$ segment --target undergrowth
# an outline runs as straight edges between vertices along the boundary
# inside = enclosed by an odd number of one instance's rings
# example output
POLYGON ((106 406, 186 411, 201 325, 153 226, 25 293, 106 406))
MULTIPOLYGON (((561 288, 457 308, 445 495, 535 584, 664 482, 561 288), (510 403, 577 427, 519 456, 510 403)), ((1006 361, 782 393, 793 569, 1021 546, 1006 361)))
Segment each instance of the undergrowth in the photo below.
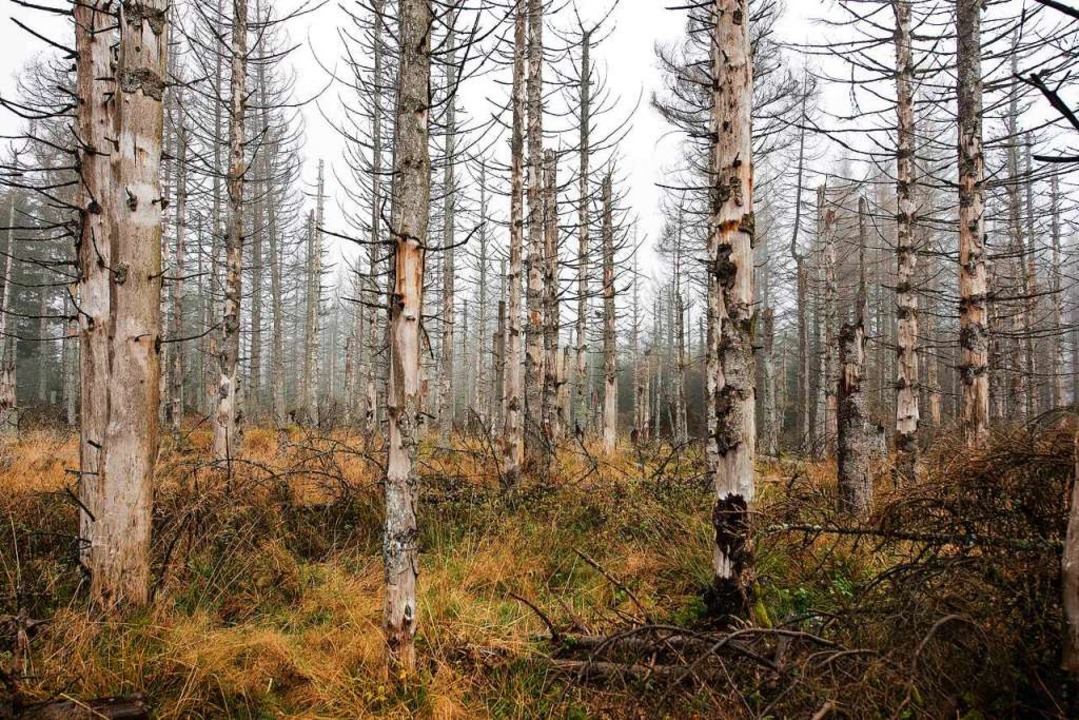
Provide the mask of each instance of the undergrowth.
POLYGON ((78 510, 71 493, 78 453, 76 439, 55 432, 30 434, 0 458, 0 667, 10 676, 16 663, 26 664, 16 683, 21 702, 143 693, 159 718, 204 717, 265 718, 808 717, 815 713, 852 718, 1067 716, 1066 685, 1055 669, 1061 619, 1057 590, 1065 492, 1072 470, 1071 429, 1054 427, 998 438, 985 454, 962 457, 943 443, 928 455, 923 484, 897 490, 880 481, 876 506, 865 535, 844 535, 851 522, 836 514, 833 466, 787 460, 760 465, 756 534, 757 625, 824 638, 835 646, 827 655, 779 634, 767 645, 780 673, 763 673, 754 666, 724 666, 724 682, 596 681, 558 671, 548 623, 567 635, 603 635, 646 622, 705 631, 715 627, 701 598, 711 575, 710 490, 699 448, 624 447, 609 459, 592 447, 562 452, 548 477, 530 482, 509 498, 500 493, 497 466, 483 441, 457 439, 452 452, 426 445, 422 454, 419 680, 403 688, 382 679, 380 453, 363 438, 341 432, 319 438, 295 429, 284 439, 265 429, 247 432, 242 458, 229 473, 208 463, 208 435, 198 430, 163 443, 155 494, 154 595, 150 608, 119 621, 89 615, 73 536, 78 510), (15 618, 35 620, 28 655, 18 649, 15 618), (983 538, 1038 540, 1027 549, 986 545, 983 538), (937 539, 895 538, 897 528, 937 539))

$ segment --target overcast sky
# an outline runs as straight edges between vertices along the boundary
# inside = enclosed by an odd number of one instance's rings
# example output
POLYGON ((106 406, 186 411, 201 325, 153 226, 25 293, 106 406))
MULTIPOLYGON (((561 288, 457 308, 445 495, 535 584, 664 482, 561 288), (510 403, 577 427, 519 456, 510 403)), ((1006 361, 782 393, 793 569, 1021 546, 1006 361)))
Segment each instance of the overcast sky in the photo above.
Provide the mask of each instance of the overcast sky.
MULTIPOLYGON (((658 210, 662 192, 655 184, 663 180, 665 170, 677 162, 676 138, 648 104, 649 95, 663 83, 655 61, 654 43, 676 41, 684 29, 684 12, 666 9, 675 4, 667 0, 623 0, 613 18, 614 30, 595 57, 615 96, 621 97, 626 112, 641 98, 632 120, 632 128, 621 149, 622 171, 629 179, 628 204, 640 218, 640 233, 654 239, 663 221, 658 210)), ((319 62, 332 67, 339 55, 337 27, 343 16, 336 2, 331 2, 315 13, 297 20, 289 29, 291 37, 302 45, 286 60, 297 68, 297 96, 310 97, 326 86, 328 77, 319 62)), ((64 19, 43 19, 42 14, 3 2, 0 42, 4 49, 0 80, 0 92, 10 98, 18 70, 30 57, 46 49, 46 45, 14 25, 13 16, 46 34, 62 35, 66 43, 71 26, 64 19)), ((306 109, 305 179, 313 179, 316 159, 323 158, 331 165, 341 156, 340 139, 314 106, 306 109)), ((791 3, 778 28, 778 37, 798 42, 809 39, 813 27, 806 19, 818 14, 827 3, 801 0, 791 3)), ((607 0, 580 0, 583 15, 602 13, 608 5, 607 0)), ((319 101, 321 111, 333 116, 338 94, 333 90, 325 93, 319 101)), ((0 129, 5 135, 18 131, 18 120, 8 113, 0 113, 0 129)), ((336 211, 330 202, 328 222, 332 225, 336 211)), ((485 108, 465 108, 475 114, 487 112, 485 108)), ((647 272, 650 253, 646 253, 642 269, 647 272)), ((281 6, 294 7, 294 0, 286 0, 281 6)))

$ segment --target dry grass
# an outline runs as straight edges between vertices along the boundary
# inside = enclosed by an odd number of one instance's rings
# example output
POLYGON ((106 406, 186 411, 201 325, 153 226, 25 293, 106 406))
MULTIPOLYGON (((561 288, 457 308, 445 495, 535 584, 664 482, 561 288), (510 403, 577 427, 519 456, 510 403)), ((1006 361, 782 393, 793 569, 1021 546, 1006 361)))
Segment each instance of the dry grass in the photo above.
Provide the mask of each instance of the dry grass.
MULTIPOLYGON (((969 710, 996 708, 985 694, 987 682, 1023 707, 1046 707, 1021 696, 1037 681, 1051 686, 1057 679, 1018 669, 1020 632, 1007 628, 1029 605, 995 621, 993 602, 1014 588, 1023 562, 1041 563, 1027 601, 1050 602, 1052 569, 1044 557, 988 556, 936 548, 930 555, 946 574, 895 574, 897 566, 914 568, 926 549, 907 543, 853 541, 824 534, 764 533, 757 540, 759 603, 755 618, 829 636, 846 647, 872 650, 817 668, 810 657, 791 655, 792 676, 780 684, 738 668, 727 686, 670 691, 649 685, 586 683, 552 672, 544 622, 510 595, 528 597, 566 631, 608 633, 642 614, 632 599, 574 552, 581 549, 622 582, 656 621, 697 627, 706 622, 701 594, 710 576, 710 494, 697 449, 672 455, 668 448, 627 448, 604 460, 596 448, 563 451, 549 479, 527 485, 510 504, 498 493, 498 471, 484 441, 457 439, 452 451, 425 444, 421 457, 420 678, 405 690, 382 679, 379 453, 363 437, 341 433, 317 439, 296 428, 281 446, 275 432, 251 429, 231 477, 208 465, 209 433, 198 429, 163 444, 156 495, 153 606, 121 623, 88 616, 70 535, 77 519, 65 470, 78 464, 75 438, 46 433, 31 434, 0 456, 0 512, 7 532, 0 533, 0 617, 20 609, 49 621, 32 640, 32 669, 21 690, 32 700, 145 692, 159 717, 315 718, 754 717, 809 716, 831 698, 846 717, 931 717, 958 693, 969 710), (937 621, 951 612, 995 635, 990 662, 980 665, 953 642, 961 627, 937 628, 923 653, 914 650, 937 621), (941 684, 926 675, 943 667, 954 677, 941 684)), ((932 475, 959 479, 896 494, 882 484, 872 526, 888 530, 890 522, 950 522, 944 514, 1006 475, 1010 492, 1037 480, 1049 489, 1066 478, 1052 459, 1064 437, 1044 434, 1025 456, 1002 439, 993 452, 962 465, 947 451, 931 455, 932 475), (987 481, 985 467, 1004 468, 987 481)), ((797 522, 836 523, 833 467, 820 463, 787 462, 760 467, 760 526, 797 522)), ((1032 507, 1014 503, 992 508, 1014 522, 1032 507)), ((10 641, 0 629, 0 669, 10 663, 10 641)), ((1046 622, 1027 640, 1044 653, 1046 622)), ((1046 526, 1011 524, 1011 533, 1046 526)))
POLYGON ((421 507, 421 682, 404 692, 382 681, 380 506, 376 452, 355 435, 314 439, 295 429, 281 448, 273 431, 250 430, 232 477, 208 466, 209 433, 197 428, 178 443, 167 438, 162 447, 156 491, 155 544, 156 593, 152 608, 121 623, 88 616, 69 539, 77 513, 65 491, 75 480, 63 470, 78 466, 75 438, 36 433, 9 450, 0 479, 2 512, 15 534, 3 542, 5 583, 0 588, 0 614, 16 609, 16 586, 31 616, 51 619, 33 640, 32 672, 21 688, 31 700, 144 692, 154 703, 157 717, 434 717, 636 716, 637 708, 623 697, 564 684, 542 661, 546 626, 510 592, 532 599, 561 624, 595 629, 613 626, 636 610, 628 598, 572 552, 578 547, 600 560, 660 615, 678 615, 695 605, 700 578, 707 577, 707 493, 702 485, 663 487, 647 476, 651 464, 627 453, 606 464, 572 452, 561 457, 550 482, 527 487, 513 509, 498 498, 496 469, 481 442, 459 442, 452 452, 430 448, 423 453, 425 479, 421 507), (699 512, 669 515, 670 501, 699 512), (19 547, 18 562, 5 553, 19 547))

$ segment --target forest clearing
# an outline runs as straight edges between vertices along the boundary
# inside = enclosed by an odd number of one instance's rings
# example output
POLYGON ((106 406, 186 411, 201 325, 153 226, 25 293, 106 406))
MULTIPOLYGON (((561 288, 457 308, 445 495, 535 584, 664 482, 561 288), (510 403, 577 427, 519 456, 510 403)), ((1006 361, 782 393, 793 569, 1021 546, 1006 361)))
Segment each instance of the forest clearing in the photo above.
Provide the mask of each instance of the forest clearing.
POLYGON ((1079 205, 1079 7, 1062 0, 698 0, 673 7, 641 0, 11 0, 0 33, 9 72, 0 89, 0 719, 234 718, 1068 718, 1079 717, 1079 205))

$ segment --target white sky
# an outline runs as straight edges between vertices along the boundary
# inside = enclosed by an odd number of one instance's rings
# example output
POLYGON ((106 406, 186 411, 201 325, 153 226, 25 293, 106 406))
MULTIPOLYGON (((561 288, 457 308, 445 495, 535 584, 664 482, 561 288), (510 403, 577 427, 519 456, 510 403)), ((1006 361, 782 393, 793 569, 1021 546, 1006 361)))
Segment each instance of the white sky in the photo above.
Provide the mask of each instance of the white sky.
MULTIPOLYGON (((642 98, 632 120, 632 127, 621 148, 621 168, 629 179, 628 204, 640 219, 640 232, 654 239, 663 221, 658 210, 662 192, 655 184, 664 180, 664 169, 677 162, 676 140, 660 117, 648 105, 648 99, 662 84, 653 49, 656 42, 677 41, 684 28, 684 12, 665 9, 676 4, 666 0, 623 0, 613 18, 614 32, 594 56, 614 95, 621 97, 626 111, 642 98)), ((315 47, 323 64, 332 66, 339 54, 337 28, 344 14, 335 0, 312 14, 299 19, 289 29, 291 37, 302 45, 286 60, 297 68, 297 97, 310 97, 326 86, 328 79, 311 50, 315 47)), ((70 26, 65 19, 46 18, 41 14, 4 1, 0 26, 0 46, 4 47, 0 76, 0 93, 12 98, 17 72, 30 57, 46 49, 46 44, 18 28, 11 19, 17 18, 42 33, 67 40, 70 26)), ((305 179, 313 180, 315 160, 322 157, 331 165, 342 157, 341 140, 313 106, 306 109, 305 179)), ((806 18, 821 12, 826 2, 792 0, 779 27, 780 38, 803 41, 811 32, 806 18)), ((609 6, 609 0, 577 0, 584 17, 601 13, 609 6)), ((0 133, 15 134, 20 122, 9 113, 0 112, 0 133)), ((334 87, 319 100, 324 112, 333 114, 338 95, 334 87)), ((327 204, 328 222, 332 227, 337 210, 333 201, 327 204)), ((648 261, 652 253, 645 253, 641 269, 649 275, 648 261)), ((464 107, 476 114, 487 114, 487 109, 464 107)), ((295 7, 293 0, 278 3, 283 7, 295 7)), ((327 172, 328 183, 332 183, 333 172, 327 172)))

